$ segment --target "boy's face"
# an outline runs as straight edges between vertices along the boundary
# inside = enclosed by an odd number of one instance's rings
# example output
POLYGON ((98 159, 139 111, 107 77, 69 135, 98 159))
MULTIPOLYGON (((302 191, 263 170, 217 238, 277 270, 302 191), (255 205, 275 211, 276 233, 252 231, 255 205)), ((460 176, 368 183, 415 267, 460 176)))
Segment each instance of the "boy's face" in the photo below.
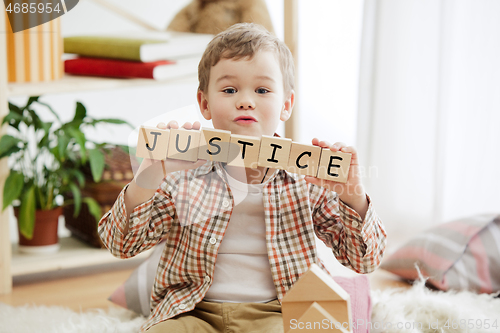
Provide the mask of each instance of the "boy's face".
POLYGON ((228 130, 235 134, 255 136, 267 135, 272 136, 275 132, 280 121, 285 121, 290 117, 293 105, 294 96, 293 91, 285 98, 283 86, 283 78, 278 61, 273 53, 268 51, 258 51, 252 58, 230 59, 221 59, 211 70, 207 92, 198 91, 198 102, 204 118, 212 121, 214 128, 228 130))

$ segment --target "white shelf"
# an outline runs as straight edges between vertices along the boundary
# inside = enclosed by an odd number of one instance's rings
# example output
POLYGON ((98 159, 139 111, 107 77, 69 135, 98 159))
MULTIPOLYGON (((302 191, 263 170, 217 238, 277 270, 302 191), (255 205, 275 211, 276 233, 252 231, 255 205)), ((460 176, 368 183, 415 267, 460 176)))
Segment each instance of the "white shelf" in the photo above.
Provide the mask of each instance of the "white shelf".
POLYGON ((16 276, 77 268, 88 266, 112 264, 126 261, 129 263, 133 261, 140 262, 149 257, 151 250, 146 251, 130 259, 120 259, 115 257, 106 249, 101 249, 92 247, 72 237, 65 237, 59 239, 60 248, 58 252, 50 254, 26 254, 19 252, 17 244, 12 244, 12 255, 11 270, 12 276, 16 276))
POLYGON ((8 83, 7 96, 37 96, 45 94, 63 93, 76 92, 88 90, 117 89, 122 88, 161 85, 189 83, 197 82, 197 75, 195 74, 164 80, 142 79, 125 79, 67 75, 65 74, 62 79, 48 82, 30 83, 8 83))

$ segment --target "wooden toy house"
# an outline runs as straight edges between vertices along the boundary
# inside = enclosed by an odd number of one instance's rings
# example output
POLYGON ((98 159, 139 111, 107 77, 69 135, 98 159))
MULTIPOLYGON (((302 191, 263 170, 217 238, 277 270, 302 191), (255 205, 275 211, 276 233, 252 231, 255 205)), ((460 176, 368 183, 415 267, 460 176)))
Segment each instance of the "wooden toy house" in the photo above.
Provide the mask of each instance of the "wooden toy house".
POLYGON ((307 272, 303 274, 287 293, 282 301, 282 314, 285 332, 344 332, 342 333, 352 332, 352 319, 349 294, 333 280, 334 279, 314 263, 307 272))

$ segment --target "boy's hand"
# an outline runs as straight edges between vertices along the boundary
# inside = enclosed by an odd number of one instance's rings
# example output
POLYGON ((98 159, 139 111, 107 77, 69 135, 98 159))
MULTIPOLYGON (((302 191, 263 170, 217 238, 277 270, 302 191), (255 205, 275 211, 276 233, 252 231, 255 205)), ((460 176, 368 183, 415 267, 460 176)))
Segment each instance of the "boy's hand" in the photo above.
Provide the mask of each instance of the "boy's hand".
MULTIPOLYGON (((144 158, 133 180, 130 184, 125 193, 125 203, 127 220, 123 225, 123 232, 127 235, 129 228, 128 219, 134 208, 140 204, 148 200, 153 196, 166 174, 172 172, 187 169, 193 169, 205 163, 205 159, 194 162, 168 159, 160 161, 144 158)), ((161 129, 174 128, 179 128, 177 122, 172 121, 167 125, 160 123, 156 126, 161 129)), ((190 129, 199 130, 201 125, 198 121, 193 124, 189 123, 184 123, 183 128, 190 130, 190 129)))
MULTIPOLYGON (((204 164, 207 160, 199 160, 194 162, 172 159, 168 158, 162 161, 149 159, 144 158, 135 178, 137 185, 145 189, 156 190, 166 174, 187 169, 194 169, 204 164)), ((161 122, 157 126, 158 129, 178 129, 180 125, 175 121, 171 121, 167 124, 161 122)), ((188 130, 199 130, 201 126, 200 122, 197 121, 192 124, 187 122, 181 127, 188 130)))
POLYGON ((352 208, 364 219, 364 217, 368 208, 368 202, 364 188, 361 181, 358 156, 355 148, 351 146, 347 146, 343 142, 338 142, 332 145, 326 141, 319 141, 316 137, 312 141, 312 145, 329 149, 334 152, 340 151, 342 152, 352 154, 348 175, 347 182, 343 183, 326 180, 310 176, 305 177, 306 182, 318 185, 326 188, 337 193, 339 195, 339 199, 352 208))

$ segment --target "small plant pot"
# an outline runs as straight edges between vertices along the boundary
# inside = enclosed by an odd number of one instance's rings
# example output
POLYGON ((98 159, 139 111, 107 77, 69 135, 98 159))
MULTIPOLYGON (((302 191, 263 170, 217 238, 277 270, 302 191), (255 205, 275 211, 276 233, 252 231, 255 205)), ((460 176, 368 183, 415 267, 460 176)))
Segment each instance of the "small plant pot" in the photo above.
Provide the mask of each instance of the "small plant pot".
MULTIPOLYGON (((19 251, 25 253, 33 253, 37 254, 52 253, 59 251, 58 234, 58 221, 59 217, 62 213, 62 207, 59 207, 52 210, 37 210, 35 213, 35 224, 33 238, 29 239, 25 238, 18 230, 19 238, 19 251)), ((16 209, 14 210, 16 218, 18 218, 19 211, 16 209)))

